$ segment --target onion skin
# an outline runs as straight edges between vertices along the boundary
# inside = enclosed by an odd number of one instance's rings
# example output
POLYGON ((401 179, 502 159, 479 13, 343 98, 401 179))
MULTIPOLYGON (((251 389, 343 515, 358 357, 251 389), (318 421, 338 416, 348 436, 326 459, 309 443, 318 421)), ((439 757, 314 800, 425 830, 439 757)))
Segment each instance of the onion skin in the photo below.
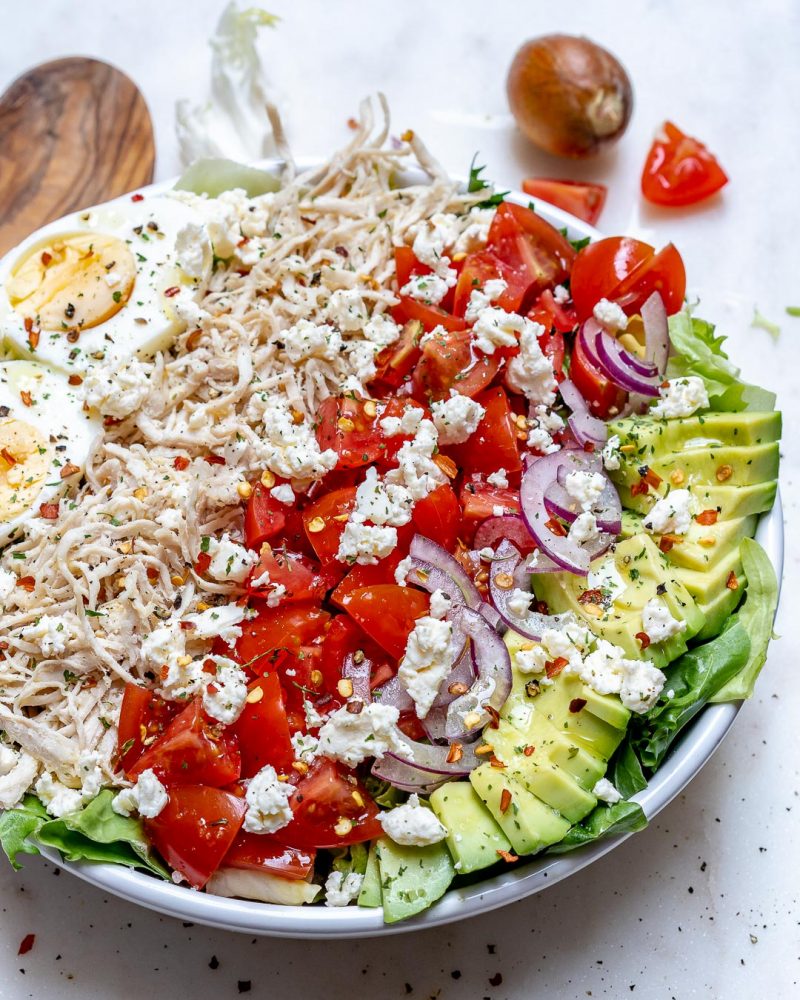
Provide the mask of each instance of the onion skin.
POLYGON ((628 125, 633 109, 633 93, 630 80, 623 66, 609 51, 582 37, 558 34, 533 39, 525 43, 516 54, 508 74, 507 91, 511 110, 521 130, 531 142, 548 152, 562 157, 581 158, 592 156, 621 137, 628 125))

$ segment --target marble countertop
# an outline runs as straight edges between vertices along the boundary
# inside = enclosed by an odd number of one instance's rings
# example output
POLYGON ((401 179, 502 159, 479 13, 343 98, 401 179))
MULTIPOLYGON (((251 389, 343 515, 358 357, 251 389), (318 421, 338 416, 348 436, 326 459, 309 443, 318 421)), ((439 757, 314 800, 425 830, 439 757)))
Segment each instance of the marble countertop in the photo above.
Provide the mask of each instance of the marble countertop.
MULTIPOLYGON (((346 123, 363 95, 383 89, 392 105, 396 130, 413 127, 451 171, 464 174, 476 150, 488 176, 510 187, 528 174, 602 180, 611 190, 600 228, 643 236, 660 245, 672 239, 683 254, 700 311, 730 336, 730 352, 754 380, 777 390, 786 421, 782 486, 787 528, 787 555, 779 634, 753 699, 745 706, 725 744, 694 782, 644 831, 577 876, 504 910, 440 929, 364 943, 308 943, 249 938, 180 923, 106 896, 35 858, 18 874, 0 865, 0 998, 103 998, 268 995, 272 998, 426 998, 633 997, 784 998, 799 996, 800 792, 797 725, 800 697, 792 648, 799 632, 792 605, 800 577, 797 521, 800 452, 793 432, 800 417, 800 319, 786 315, 785 307, 800 304, 796 226, 800 209, 796 178, 800 123, 786 97, 800 88, 800 7, 788 0, 737 8, 718 0, 663 0, 620 7, 614 0, 567 0, 552 7, 509 0, 387 3, 270 0, 269 7, 284 18, 277 33, 262 37, 265 61, 279 88, 291 143, 302 155, 325 154, 347 139, 346 123), (629 131, 618 148, 592 163, 574 164, 554 160, 530 148, 515 132, 505 102, 504 73, 521 40, 550 30, 585 34, 613 49, 635 81, 636 107, 629 131), (722 196, 701 209, 669 211, 643 206, 638 194, 639 171, 655 127, 668 115, 716 151, 732 179, 722 196), (777 340, 751 325, 754 306, 783 329, 777 340), (37 934, 31 953, 18 958, 18 946, 28 932, 37 934)), ((208 69, 207 39, 223 6, 222 0, 122 0, 15 4, 2 0, 5 42, 0 87, 36 62, 68 54, 94 55, 117 64, 139 84, 153 113, 158 147, 157 179, 177 172, 173 102, 205 91, 208 69)))

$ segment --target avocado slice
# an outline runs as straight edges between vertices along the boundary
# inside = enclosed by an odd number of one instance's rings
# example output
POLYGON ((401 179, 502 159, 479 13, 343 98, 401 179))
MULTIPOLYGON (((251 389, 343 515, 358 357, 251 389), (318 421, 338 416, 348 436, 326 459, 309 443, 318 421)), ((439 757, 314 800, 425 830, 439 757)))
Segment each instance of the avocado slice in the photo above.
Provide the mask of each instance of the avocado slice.
POLYGON ((511 843, 478 796, 469 781, 457 781, 443 784, 430 795, 430 804, 438 818, 448 831, 446 842, 455 863, 455 868, 461 875, 491 866, 499 860, 498 851, 510 851, 511 843))
POLYGON ((610 434, 619 436, 623 455, 635 456, 640 462, 648 463, 653 456, 695 448, 745 446, 750 447, 779 440, 781 436, 782 420, 780 412, 772 411, 764 412, 746 411, 733 413, 723 412, 711 412, 703 415, 676 419, 657 418, 647 414, 616 420, 610 426, 610 434))
POLYGON ((737 547, 743 537, 752 537, 757 524, 757 516, 751 515, 747 517, 718 521, 712 525, 702 525, 695 520, 680 542, 675 544, 666 555, 668 561, 675 567, 682 567, 692 570, 706 571, 726 556, 729 551, 737 547))
POLYGON ((570 823, 556 811, 544 803, 508 774, 486 763, 471 771, 470 780, 477 794, 507 837, 517 855, 533 854, 561 840, 569 829, 570 823))
POLYGON ((455 873, 452 860, 444 843, 422 846, 401 846, 386 838, 381 838, 376 843, 376 849, 385 922, 392 923, 409 918, 427 908, 444 894, 452 881, 455 873))
POLYGON ((381 876, 376 844, 374 842, 370 847, 363 881, 357 902, 359 906, 367 908, 374 908, 382 906, 381 876))
POLYGON ((574 675, 562 675, 556 679, 556 683, 541 686, 539 693, 532 700, 534 711, 541 714, 555 727, 568 734, 571 740, 601 759, 607 761, 623 739, 631 713, 616 695, 600 695, 574 675), (586 702, 579 712, 570 712, 570 706, 577 699, 586 702))
POLYGON ((698 606, 704 616, 705 624, 695 638, 697 642, 703 642, 715 637, 720 633, 728 617, 736 610, 746 591, 747 582, 743 570, 737 577, 740 586, 735 590, 731 590, 726 586, 707 602, 698 602, 698 606))
MULTIPOLYGON (((715 484, 693 484, 688 487, 695 500, 698 512, 709 509, 716 509, 720 520, 739 518, 768 511, 773 506, 777 491, 777 480, 745 486, 734 486, 715 484)), ((647 514, 659 497, 655 493, 633 495, 628 487, 617 483, 618 492, 623 505, 643 514, 647 514)), ((663 483, 658 490, 659 495, 667 492, 663 483)))
MULTIPOLYGON (((655 453, 645 463, 635 455, 624 455, 620 467, 613 475, 615 481, 628 487, 639 481, 644 471, 649 469, 664 481, 665 487, 670 484, 674 487, 690 488, 695 484, 716 484, 718 474, 727 475, 726 484, 732 486, 747 486, 777 479, 779 465, 779 445, 776 441, 759 445, 727 447, 710 446, 703 448, 689 449, 676 453, 655 453)), ((658 492, 662 494, 666 491, 659 488, 658 492)))

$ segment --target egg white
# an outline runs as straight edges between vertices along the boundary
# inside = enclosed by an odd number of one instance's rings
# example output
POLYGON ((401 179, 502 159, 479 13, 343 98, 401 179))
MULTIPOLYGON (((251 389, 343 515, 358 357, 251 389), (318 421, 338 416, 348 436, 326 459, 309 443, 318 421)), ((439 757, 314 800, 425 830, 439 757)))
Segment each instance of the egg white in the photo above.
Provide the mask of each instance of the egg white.
POLYGON ((40 364, 23 360, 0 362, 0 545, 22 538, 26 523, 41 516, 40 505, 58 501, 79 478, 83 472, 93 439, 102 431, 102 425, 98 415, 84 411, 80 386, 71 386, 63 373, 52 371, 40 364), (34 446, 20 451, 20 440, 34 446), (8 455, 20 460, 14 465, 9 464, 8 455))
POLYGON ((203 293, 213 265, 213 250, 202 218, 192 206, 162 193, 150 195, 127 195, 104 204, 72 214, 47 225, 32 234, 0 262, 0 334, 7 350, 17 356, 31 359, 68 373, 80 373, 96 361, 123 363, 132 357, 146 358, 167 347, 186 326, 177 307, 188 300, 197 301, 203 293), (82 330, 74 343, 69 341, 63 328, 38 330, 38 343, 33 344, 23 316, 13 306, 5 285, 29 251, 45 247, 54 240, 88 232, 116 237, 125 243, 135 259, 136 275, 130 299, 114 315, 95 326, 82 330))

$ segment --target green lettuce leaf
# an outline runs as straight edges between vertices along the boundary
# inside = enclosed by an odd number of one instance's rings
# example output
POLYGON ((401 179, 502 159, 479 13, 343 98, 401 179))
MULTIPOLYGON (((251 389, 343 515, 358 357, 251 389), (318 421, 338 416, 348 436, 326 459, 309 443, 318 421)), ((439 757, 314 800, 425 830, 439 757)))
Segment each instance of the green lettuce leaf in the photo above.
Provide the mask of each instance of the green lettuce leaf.
POLYGON ((768 645, 772 636, 774 619, 778 598, 778 582, 771 561, 761 546, 754 539, 744 538, 740 550, 747 583, 746 599, 735 615, 748 633, 750 644, 749 657, 739 672, 723 685, 709 700, 713 702, 721 702, 751 698, 755 682, 766 659, 768 645))
POLYGON ((636 802, 622 801, 612 805, 598 805, 581 823, 571 827, 563 839, 548 849, 548 854, 562 854, 599 839, 638 831, 647 827, 647 819, 640 805, 636 802))
POLYGON ((713 324, 693 316, 685 309, 669 318, 669 333, 673 348, 677 353, 670 358, 667 370, 668 378, 696 375, 704 378, 712 410, 730 411, 774 409, 775 396, 766 390, 748 384, 739 379, 740 369, 730 361, 723 348, 726 337, 716 335, 713 324))
POLYGON ((27 795, 17 808, 3 811, 0 815, 0 845, 15 869, 22 867, 17 860, 19 854, 39 854, 40 852, 33 839, 36 833, 43 823, 47 821, 48 816, 44 807, 35 796, 27 795))
POLYGON ((629 740, 626 739, 621 745, 609 766, 608 778, 620 793, 623 799, 627 799, 647 787, 647 780, 643 772, 641 763, 629 740))

